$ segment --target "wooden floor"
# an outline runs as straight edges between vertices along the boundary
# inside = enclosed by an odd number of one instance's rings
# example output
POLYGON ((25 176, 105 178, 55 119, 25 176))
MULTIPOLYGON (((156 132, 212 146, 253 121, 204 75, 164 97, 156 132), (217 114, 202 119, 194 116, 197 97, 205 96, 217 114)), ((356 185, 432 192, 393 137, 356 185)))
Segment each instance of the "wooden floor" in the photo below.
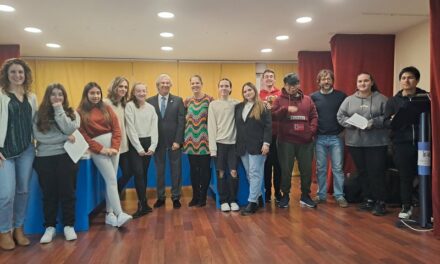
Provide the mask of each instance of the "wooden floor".
MULTIPOLYGON (((78 241, 66 242, 60 233, 51 244, 43 245, 39 244, 40 236, 31 236, 32 244, 28 247, 20 247, 10 252, 0 251, 0 263, 233 263, 413 263, 440 263, 440 241, 434 238, 432 232, 420 233, 395 227, 396 216, 399 209, 389 209, 390 213, 384 217, 376 217, 366 212, 359 212, 354 204, 345 209, 338 207, 332 199, 317 209, 300 208, 299 203, 299 194, 297 190, 292 196, 290 209, 279 209, 272 203, 254 215, 245 217, 237 213, 223 213, 216 209, 212 198, 206 208, 187 208, 191 190, 184 187, 183 207, 178 210, 172 209, 172 202, 168 199, 165 208, 157 209, 147 216, 134 220, 121 229, 117 229, 104 224, 104 214, 102 213, 93 218, 91 229, 87 232, 78 233, 78 241)), ((130 192, 122 205, 129 214, 135 211, 136 203, 134 194, 130 192)), ((295 179, 293 189, 298 190, 298 184, 295 179)), ((156 200, 151 197, 150 205, 156 200)), ((155 192, 148 192, 153 196, 155 192)))

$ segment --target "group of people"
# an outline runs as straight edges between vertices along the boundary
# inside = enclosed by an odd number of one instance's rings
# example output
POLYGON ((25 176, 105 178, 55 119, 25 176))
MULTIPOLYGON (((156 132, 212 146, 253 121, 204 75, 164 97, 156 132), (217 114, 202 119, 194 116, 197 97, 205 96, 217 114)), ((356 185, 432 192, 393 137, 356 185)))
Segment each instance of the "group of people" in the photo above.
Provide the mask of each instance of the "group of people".
POLYGON ((318 90, 309 97, 302 92, 298 76, 292 72, 283 78, 284 86, 281 90, 275 87, 275 72, 267 68, 262 75, 260 92, 251 81, 241 86, 242 102, 231 98, 232 82, 225 77, 218 82, 218 100, 204 93, 202 76, 192 75, 189 80, 193 95, 185 100, 170 93, 173 80, 166 74, 161 74, 156 81, 157 95, 149 97, 146 84, 138 82, 129 87, 129 81, 123 77, 117 77, 111 82, 106 100, 98 83, 90 82, 85 85, 79 106, 75 111, 69 104, 67 93, 62 84, 54 83, 47 87, 41 104, 37 107, 36 96, 30 92, 32 76, 29 66, 22 59, 8 59, 2 66, 0 72, 0 197, 0 248, 7 250, 31 244, 23 232, 32 168, 37 172, 42 190, 45 232, 40 239, 40 243, 50 243, 56 234, 58 204, 61 203, 65 240, 75 240, 77 236, 74 229, 76 180, 78 166, 63 149, 66 141, 75 142, 74 132, 78 130, 89 145, 91 158, 105 181, 106 214, 104 223, 116 227, 121 227, 133 218, 137 218, 152 212, 146 193, 147 170, 153 155, 157 172, 157 199, 152 207, 157 208, 165 206, 165 170, 167 157, 170 164, 172 205, 174 209, 180 208, 182 183, 181 162, 182 152, 188 155, 193 195, 188 207, 205 207, 211 175, 210 163, 213 158, 216 168, 217 189, 221 212, 240 211, 237 200, 238 182, 237 164, 240 159, 244 167, 249 184, 248 205, 241 209, 242 216, 254 214, 261 205, 264 194, 266 202, 270 202, 273 194, 279 208, 289 208, 292 171, 295 158, 298 163, 301 182, 300 205, 313 208, 327 200, 327 160, 330 159, 334 180, 334 197, 340 208, 349 206, 344 197, 343 151, 345 142, 353 159, 362 184, 362 194, 364 202, 360 204, 360 209, 371 210, 376 215, 385 215, 385 186, 384 182, 386 153, 390 138, 388 129, 392 129, 391 138, 396 151, 395 160, 401 176, 402 210, 398 217, 408 218, 412 213, 411 194, 412 181, 416 173, 416 123, 397 128, 391 125, 393 117, 414 95, 427 92, 416 87, 421 75, 415 67, 404 68, 399 75, 402 90, 389 100, 380 93, 371 74, 361 72, 357 77, 357 88, 353 95, 347 96, 333 87, 334 79, 333 72, 325 69, 320 71, 317 77, 318 90), (119 194, 133 174, 138 201, 137 211, 131 216, 122 210, 119 194), (317 160, 318 192, 313 200, 310 195, 313 155, 317 160), (362 129, 345 122, 356 113, 368 119, 368 128, 362 129), (118 167, 123 175, 117 180, 118 167))

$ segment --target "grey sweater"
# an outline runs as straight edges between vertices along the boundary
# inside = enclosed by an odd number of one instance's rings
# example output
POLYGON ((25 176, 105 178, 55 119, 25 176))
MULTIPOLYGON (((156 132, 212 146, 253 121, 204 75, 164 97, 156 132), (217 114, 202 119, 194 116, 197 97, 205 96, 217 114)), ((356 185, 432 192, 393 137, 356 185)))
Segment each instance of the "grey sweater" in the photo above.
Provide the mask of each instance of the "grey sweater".
POLYGON ((35 116, 33 126, 33 130, 34 136, 37 142, 36 147, 36 157, 50 156, 62 154, 66 152, 64 149, 64 144, 67 140, 69 135, 71 135, 75 130, 79 128, 80 124, 80 118, 79 113, 75 112, 76 119, 72 120, 67 116, 62 106, 54 107, 54 115, 55 123, 51 125, 49 131, 44 133, 38 130, 36 123, 38 115, 38 111, 35 116))
POLYGON ((337 119, 340 124, 346 128, 345 133, 345 143, 347 146, 360 147, 364 147, 385 146, 389 144, 389 133, 388 129, 384 128, 384 116, 387 99, 384 95, 376 91, 366 98, 357 97, 357 92, 352 95, 347 97, 343 102, 340 107, 337 114, 337 119), (351 117, 355 113, 356 113, 372 121, 373 123, 371 128, 367 128, 363 130, 355 127, 345 122, 345 121, 351 117))

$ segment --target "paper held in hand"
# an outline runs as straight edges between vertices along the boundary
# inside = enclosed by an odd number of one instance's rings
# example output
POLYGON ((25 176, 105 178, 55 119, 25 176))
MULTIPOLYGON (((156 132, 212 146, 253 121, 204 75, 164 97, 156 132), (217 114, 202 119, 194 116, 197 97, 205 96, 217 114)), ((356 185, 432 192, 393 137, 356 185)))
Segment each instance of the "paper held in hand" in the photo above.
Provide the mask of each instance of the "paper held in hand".
POLYGON ((368 120, 364 117, 356 113, 355 113, 348 119, 345 122, 349 124, 359 128, 361 129, 365 129, 368 125, 368 120))
POLYGON ((69 142, 71 141, 66 141, 64 145, 64 148, 74 163, 77 163, 78 161, 83 155, 87 150, 89 147, 88 143, 86 142, 84 138, 78 130, 75 130, 73 134, 72 134, 75 138, 75 142, 73 143, 69 142))

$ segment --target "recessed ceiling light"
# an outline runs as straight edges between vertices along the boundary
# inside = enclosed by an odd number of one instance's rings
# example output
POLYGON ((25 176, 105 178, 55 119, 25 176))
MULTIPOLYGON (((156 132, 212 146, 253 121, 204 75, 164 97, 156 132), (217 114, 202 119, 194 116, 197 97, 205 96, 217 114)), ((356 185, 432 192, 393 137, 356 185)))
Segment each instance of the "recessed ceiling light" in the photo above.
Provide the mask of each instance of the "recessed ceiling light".
POLYGON ((172 51, 173 49, 173 48, 168 46, 165 46, 161 47, 161 50, 166 51, 172 51))
POLYGON ((279 40, 288 40, 289 38, 289 36, 285 35, 279 35, 281 36, 277 36, 276 39, 279 40))
POLYGON ((260 50, 262 51, 260 52, 264 53, 268 53, 272 52, 272 49, 270 48, 265 48, 260 50))
POLYGON ((312 21, 312 18, 310 17, 299 17, 301 18, 297 18, 296 21, 298 23, 308 23, 312 21))
POLYGON ((174 14, 170 12, 159 12, 157 15, 162 18, 164 18, 169 19, 174 17, 174 14))
POLYGON ((41 29, 33 27, 27 27, 23 29, 26 31, 32 33, 41 33, 42 31, 41 29))
POLYGON ((11 6, 5 5, 0 5, 0 11, 7 12, 14 12, 15 10, 16 9, 11 6))
POLYGON ((54 43, 47 43, 46 46, 52 48, 60 48, 61 46, 61 45, 54 43))
POLYGON ((164 32, 160 33, 160 36, 166 38, 170 38, 174 36, 174 34, 169 32, 164 32))

